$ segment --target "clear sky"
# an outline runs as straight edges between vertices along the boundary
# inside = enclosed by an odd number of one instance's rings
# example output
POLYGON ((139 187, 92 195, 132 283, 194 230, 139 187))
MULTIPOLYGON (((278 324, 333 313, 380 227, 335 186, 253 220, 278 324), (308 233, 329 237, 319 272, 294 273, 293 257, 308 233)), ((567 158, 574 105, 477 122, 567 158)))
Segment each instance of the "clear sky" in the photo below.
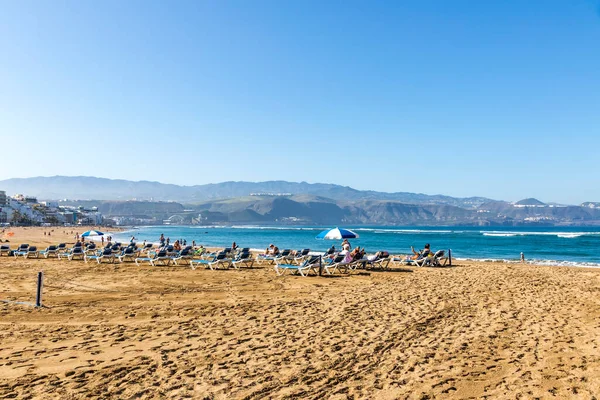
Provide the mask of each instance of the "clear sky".
POLYGON ((236 180, 254 181, 279 180, 336 183, 362 189, 470 196, 478 195, 510 201, 530 197, 559 202, 600 201, 600 8, 598 0, 462 1, 442 0, 388 1, 245 1, 0 1, 0 178, 60 175, 84 175, 191 185, 236 180))

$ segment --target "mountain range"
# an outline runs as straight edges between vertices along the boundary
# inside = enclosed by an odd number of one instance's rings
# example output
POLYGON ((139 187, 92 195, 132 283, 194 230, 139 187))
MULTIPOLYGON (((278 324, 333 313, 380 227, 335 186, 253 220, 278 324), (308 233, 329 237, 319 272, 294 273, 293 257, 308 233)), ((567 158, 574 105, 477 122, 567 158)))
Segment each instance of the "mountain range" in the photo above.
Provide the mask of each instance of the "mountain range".
POLYGON ((429 195, 403 192, 391 193, 358 190, 340 185, 300 183, 280 181, 258 182, 228 182, 206 185, 182 186, 143 181, 137 182, 89 177, 65 177, 59 176, 4 180, 0 182, 0 190, 5 190, 9 195, 20 193, 48 200, 71 199, 62 203, 71 205, 96 206, 107 217, 127 217, 129 222, 154 220, 158 223, 165 221, 181 224, 199 223, 204 224, 307 224, 330 225, 336 224, 355 225, 466 225, 489 226, 540 225, 600 225, 600 203, 588 202, 578 206, 566 206, 544 203, 536 199, 525 199, 514 203, 481 197, 459 198, 441 195, 429 195))
POLYGON ((277 181, 255 182, 227 182, 203 185, 185 186, 146 181, 115 180, 102 178, 77 176, 78 177, 54 176, 52 177, 14 178, 0 181, 0 190, 4 190, 10 195, 19 193, 50 200, 65 199, 88 200, 134 200, 171 201, 183 203, 195 203, 210 200, 248 196, 252 194, 308 194, 336 200, 356 201, 361 200, 391 200, 414 204, 443 204, 469 208, 474 208, 490 199, 482 197, 458 198, 440 195, 431 195, 403 192, 390 193, 373 191, 363 191, 340 185, 317 183, 277 181))

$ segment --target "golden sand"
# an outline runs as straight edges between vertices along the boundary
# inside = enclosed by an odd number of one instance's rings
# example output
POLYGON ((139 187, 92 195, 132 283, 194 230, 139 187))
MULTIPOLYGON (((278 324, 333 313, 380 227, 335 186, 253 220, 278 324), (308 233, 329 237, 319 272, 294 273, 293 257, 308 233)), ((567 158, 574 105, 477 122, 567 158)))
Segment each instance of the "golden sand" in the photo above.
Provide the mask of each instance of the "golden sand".
MULTIPOLYGON (((294 398, 372 399, 473 398, 567 398, 592 399, 600 393, 600 270, 551 267, 496 263, 465 263, 445 269, 420 268, 355 274, 341 277, 278 277, 271 267, 240 270, 214 271, 184 267, 155 267, 126 264, 99 264, 74 261, 0 257, 0 300, 34 301, 36 272, 45 270, 44 309, 0 301, 0 398, 204 398, 225 399, 294 398)), ((41 245, 44 237, 32 229, 17 231, 11 245, 27 241, 41 245)), ((62 234, 57 231, 49 242, 55 243, 62 234)))

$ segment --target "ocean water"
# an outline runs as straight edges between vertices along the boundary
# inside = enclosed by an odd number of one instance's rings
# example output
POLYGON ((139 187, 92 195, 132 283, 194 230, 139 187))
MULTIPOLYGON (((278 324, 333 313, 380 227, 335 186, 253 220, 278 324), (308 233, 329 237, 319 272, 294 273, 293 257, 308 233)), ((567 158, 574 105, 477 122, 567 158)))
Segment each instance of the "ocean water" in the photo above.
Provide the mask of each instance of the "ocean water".
MULTIPOLYGON (((422 249, 425 243, 430 243, 432 250, 451 249, 453 257, 458 259, 519 261, 521 251, 528 262, 552 265, 563 265, 600 267, 600 228, 515 228, 445 227, 361 227, 343 226, 359 234, 360 238, 350 240, 352 246, 364 247, 369 254, 383 249, 393 254, 409 254, 411 245, 418 249, 422 249)), ((157 242, 162 233, 173 242, 178 239, 186 239, 189 245, 194 240, 199 244, 210 247, 229 247, 234 240, 240 247, 249 247, 255 249, 264 249, 272 242, 281 249, 287 248, 296 249, 309 248, 316 251, 324 251, 333 244, 339 248, 342 241, 318 240, 314 237, 323 230, 331 227, 219 226, 150 226, 135 228, 113 235, 117 239, 127 243, 133 234, 137 241, 157 242)))

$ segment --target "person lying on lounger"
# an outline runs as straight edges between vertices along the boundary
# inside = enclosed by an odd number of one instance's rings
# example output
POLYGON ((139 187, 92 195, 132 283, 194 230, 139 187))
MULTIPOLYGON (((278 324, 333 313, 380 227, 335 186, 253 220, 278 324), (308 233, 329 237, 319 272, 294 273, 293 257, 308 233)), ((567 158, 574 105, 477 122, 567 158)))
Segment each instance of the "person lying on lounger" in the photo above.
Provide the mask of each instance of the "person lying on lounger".
POLYGON ((206 251, 206 250, 203 245, 201 245, 197 248, 194 247, 194 254, 197 255, 203 255, 206 251))

